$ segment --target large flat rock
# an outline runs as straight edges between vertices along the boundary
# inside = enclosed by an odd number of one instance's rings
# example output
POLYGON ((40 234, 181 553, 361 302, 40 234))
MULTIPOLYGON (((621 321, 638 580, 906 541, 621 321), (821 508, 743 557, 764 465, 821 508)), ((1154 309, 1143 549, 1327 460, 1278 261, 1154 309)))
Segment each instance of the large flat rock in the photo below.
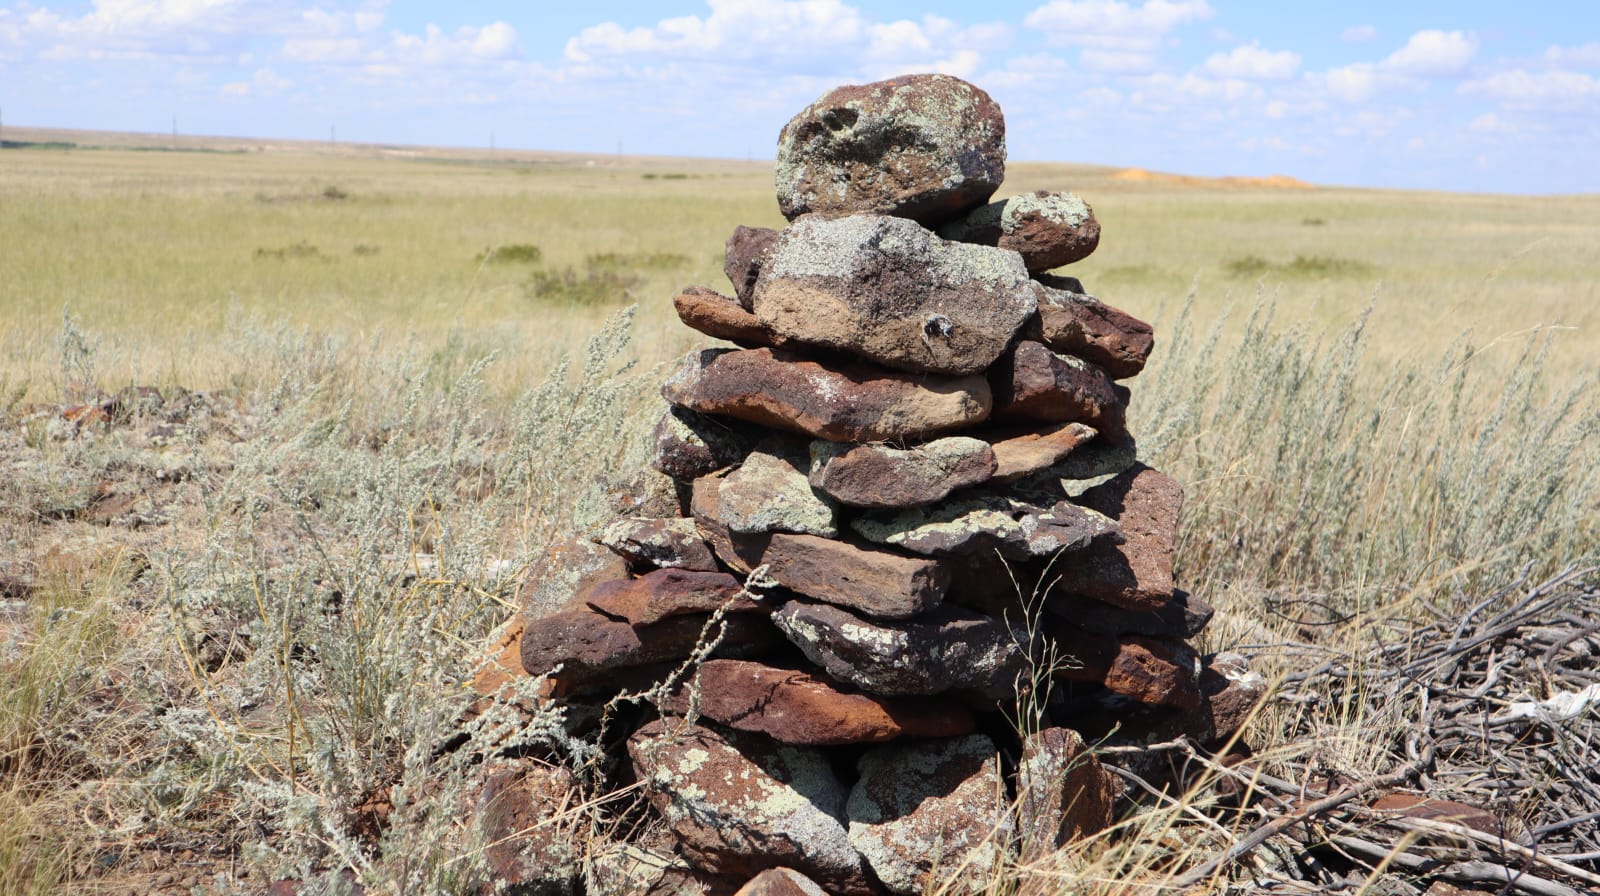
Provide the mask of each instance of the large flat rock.
POLYGON ((775 175, 779 208, 790 221, 809 212, 829 215, 874 212, 911 218, 931 227, 940 225, 987 201, 1004 179, 1005 127, 1001 109, 984 91, 958 78, 937 74, 906 75, 870 84, 839 87, 822 96, 787 123, 779 136, 775 175))
MULTIPOLYGON (((980 422, 988 416, 992 401, 989 384, 982 376, 940 377, 893 372, 866 364, 812 359, 787 350, 766 348, 746 350, 705 350, 691 353, 661 391, 671 404, 703 413, 725 415, 769 427, 833 441, 857 442, 916 440, 980 422)), ((677 475, 658 462, 658 469, 677 475)))
POLYGON ((842 504, 864 508, 906 508, 937 501, 956 490, 978 485, 992 478, 997 466, 995 451, 983 440, 953 435, 904 449, 881 444, 852 445, 818 440, 812 443, 809 478, 812 485, 842 504))
MULTIPOLYGON (((565 684, 578 685, 605 679, 614 670, 647 666, 688 657, 700 642, 710 616, 706 613, 670 616, 652 624, 635 626, 585 606, 526 621, 520 644, 522 666, 531 675, 543 675, 561 666, 560 678, 565 684)), ((780 640, 767 619, 746 613, 725 616, 718 625, 726 628, 717 651, 722 656, 747 656, 760 654, 780 640)))
POLYGON ((1010 559, 1025 560, 1081 550, 1099 538, 1118 535, 1117 525, 1101 514, 1065 500, 1045 507, 1004 493, 985 490, 979 493, 958 494, 933 504, 908 509, 873 511, 854 518, 850 526, 865 539, 923 555, 936 556, 996 551, 1010 559))
POLYGON ((732 574, 674 569, 660 569, 636 578, 610 581, 592 588, 584 595, 587 606, 612 618, 624 621, 633 626, 648 626, 676 616, 717 612, 764 612, 765 608, 743 592, 742 582, 732 574))
POLYGON ((788 339, 775 333, 736 300, 701 286, 690 286, 673 299, 674 308, 682 322, 693 329, 715 338, 726 340, 746 348, 781 345, 788 339))
POLYGON ((994 362, 1036 310, 1039 287, 1030 280, 1019 256, 1010 251, 943 240, 914 222, 895 217, 859 215, 836 219, 807 217, 784 229, 767 258, 753 294, 754 317, 780 337, 856 355, 893 369, 959 375, 981 372, 994 362))

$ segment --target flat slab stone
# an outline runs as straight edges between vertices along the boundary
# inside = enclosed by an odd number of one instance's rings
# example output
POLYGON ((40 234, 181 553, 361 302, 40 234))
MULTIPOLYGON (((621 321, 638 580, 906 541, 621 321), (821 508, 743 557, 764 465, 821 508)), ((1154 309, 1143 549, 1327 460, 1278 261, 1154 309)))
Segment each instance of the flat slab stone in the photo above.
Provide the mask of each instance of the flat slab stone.
POLYGON ((1087 425, 1075 422, 1023 428, 1017 427, 981 432, 981 437, 988 441, 996 459, 995 480, 1010 481, 1047 470, 1055 465, 1078 448, 1095 438, 1097 431, 1087 425))
POLYGON ((779 231, 769 228, 738 225, 726 242, 724 271, 735 291, 735 296, 739 304, 748 311, 751 307, 751 295, 768 253, 778 237, 779 231))
POLYGON ((1077 731, 1059 726, 1030 733, 1024 738, 1022 755, 1017 772, 1017 827, 1024 861, 1041 858, 1075 840, 1101 832, 1114 821, 1117 801, 1124 790, 1118 776, 1104 768, 1077 731))
POLYGON ((1005 130, 1001 109, 984 91, 960 79, 938 74, 904 76, 864 85, 843 86, 828 92, 789 121, 779 135, 775 174, 779 209, 790 221, 808 212, 832 215, 872 212, 908 217, 931 227, 959 217, 987 200, 1004 180, 1005 130))
POLYGON ((920 554, 934 556, 996 550, 1008 558, 1018 560, 1053 556, 1064 552, 1079 551, 1097 539, 1118 534, 1117 524, 1099 513, 1064 500, 1050 506, 1040 506, 1003 493, 986 492, 978 494, 960 494, 923 507, 868 512, 851 521, 852 528, 865 539, 920 554))
POLYGON ((1025 328, 1025 338, 1038 340, 1056 351, 1077 356, 1097 365, 1115 380, 1135 376, 1143 369, 1154 344, 1153 330, 1149 324, 1083 293, 1081 285, 1074 278, 1040 277, 1037 318, 1025 328))
MULTIPOLYGON (((883 698, 857 692, 810 673, 739 660, 710 660, 700 666, 688 684, 699 695, 695 705, 701 716, 736 729, 765 734, 784 744, 831 745, 884 742, 901 736, 944 737, 970 733, 975 723, 972 714, 959 704, 935 698, 883 698)), ((663 708, 676 714, 688 711, 688 690, 679 690, 663 708)))
POLYGON ((816 360, 781 349, 707 350, 692 353, 662 388, 662 394, 674 405, 705 413, 720 414, 777 429, 835 441, 858 442, 916 440, 980 422, 988 416, 993 401, 988 383, 980 375, 948 378, 897 373, 863 364, 816 360))
POLYGON ((975 438, 956 436, 937 439, 906 450, 879 444, 854 445, 817 440, 811 445, 809 482, 844 505, 869 508, 904 508, 940 500, 955 490, 978 485, 990 479, 997 467, 996 454, 987 442, 975 438))
MULTIPOLYGON (((649 625, 634 626, 585 607, 526 621, 520 644, 521 664, 530 675, 545 675, 561 665, 560 680, 573 686, 605 678, 613 670, 651 665, 688 657, 699 643, 710 614, 675 615, 649 625)), ((724 656, 747 656, 759 654, 780 640, 767 619, 749 614, 735 614, 724 617, 725 634, 717 651, 724 656)))
POLYGON ((597 542, 626 560, 634 568, 675 568, 711 572, 717 571, 716 559, 710 547, 700 535, 692 518, 683 517, 663 518, 622 517, 608 523, 595 538, 597 542))
POLYGON ((1100 226, 1088 204, 1071 192, 1035 191, 980 206, 963 218, 939 229, 940 235, 947 239, 998 247, 1019 252, 1030 273, 1042 272, 1086 258, 1094 251, 1100 239, 1100 226))
POLYGON ((703 572, 674 569, 662 569, 634 578, 606 582, 590 590, 585 596, 587 606, 614 619, 622 620, 633 626, 648 626, 674 616, 711 613, 720 610, 731 613, 750 612, 766 612, 769 608, 744 595, 742 582, 731 574, 720 572, 703 572))
POLYGON ((638 778, 646 787, 651 802, 678 838, 680 850, 693 865, 709 873, 748 877, 776 865, 798 869, 835 893, 868 896, 875 892, 862 859, 850 844, 844 823, 845 792, 823 753, 814 748, 777 744, 755 735, 721 735, 708 728, 671 721, 649 722, 628 739, 628 751, 638 778))
POLYGON ((652 433, 652 468, 682 482, 688 482, 742 460, 760 438, 754 428, 741 421, 714 417, 682 407, 670 407, 657 424, 652 433))
POLYGON ((993 364, 1036 310, 1038 286, 1030 280, 1018 254, 1003 250, 943 240, 911 220, 875 215, 857 215, 835 219, 808 216, 785 229, 769 253, 753 294, 753 313, 759 321, 787 339, 853 354, 893 369, 956 375, 978 373, 993 364))
POLYGON ((958 689, 976 691, 986 699, 999 700, 1014 695, 1017 679, 1028 671, 1027 634, 1008 625, 1004 620, 945 605, 906 621, 871 621, 837 606, 793 600, 773 615, 774 624, 812 661, 834 678, 881 696, 927 696, 958 689))
POLYGON ((809 457, 802 446, 789 447, 776 440, 766 440, 750 453, 739 466, 721 478, 718 496, 721 522, 732 532, 751 534, 782 531, 832 538, 838 535, 837 506, 828 496, 816 490, 808 479, 809 457))
POLYGON ((780 345, 788 341, 785 337, 775 333, 736 300, 702 286, 690 286, 673 299, 673 303, 680 320, 689 327, 714 338, 726 340, 747 348, 780 345))
POLYGON ((725 564, 744 573, 765 565, 769 577, 784 587, 813 598, 851 608, 879 618, 908 618, 938 605, 949 586, 949 572, 936 560, 914 557, 816 536, 778 532, 752 535, 732 532, 722 520, 720 505, 720 476, 709 476, 695 482, 692 509, 700 529, 725 564))
POLYGON ((1144 704, 1170 706, 1184 710, 1199 708, 1201 698, 1196 677, 1197 658, 1189 646, 1180 640, 1135 635, 1109 636, 1094 634, 1047 617, 1045 632, 1055 646, 1058 657, 1067 662, 1056 667, 1055 676, 1061 679, 1101 683, 1111 692, 1144 704))
POLYGON ((1140 463, 1108 482, 1084 492, 1080 500, 1084 505, 1116 520, 1124 533, 1122 544, 1100 543, 1074 557, 1071 564, 1063 564, 1055 590, 1071 595, 1079 595, 1134 610, 1160 610, 1170 602, 1176 590, 1172 574, 1172 561, 1183 498, 1182 488, 1175 480, 1140 463))
POLYGON ((1036 474, 1021 476, 1011 482, 1014 493, 1036 503, 1048 503, 1065 498, 1076 500, 1093 489, 1105 485, 1137 464, 1137 447, 1132 440, 1113 441, 1099 437, 1075 449, 1051 467, 1036 474))
POLYGON ((1039 342, 1023 341, 988 372, 994 398, 993 419, 998 422, 1039 421, 1048 423, 1065 422, 1084 422, 1116 441, 1125 435, 1126 391, 1117 386, 1103 370, 1079 358, 1054 352, 1039 342))
POLYGON ((859 778, 848 798, 849 840, 892 894, 919 894, 946 880, 931 880, 931 874, 959 870, 956 889, 974 893, 987 892, 988 875, 1001 869, 1006 862, 1012 825, 996 747, 985 735, 975 734, 966 737, 876 748, 858 761, 859 778))
POLYGON ((1130 609, 1087 598, 1062 595, 1058 590, 1047 596, 1044 606, 1046 610, 1091 632, 1110 635, 1137 634, 1160 637, 1191 638, 1202 632, 1214 615, 1214 608, 1198 597, 1178 589, 1164 604, 1146 609, 1130 609))

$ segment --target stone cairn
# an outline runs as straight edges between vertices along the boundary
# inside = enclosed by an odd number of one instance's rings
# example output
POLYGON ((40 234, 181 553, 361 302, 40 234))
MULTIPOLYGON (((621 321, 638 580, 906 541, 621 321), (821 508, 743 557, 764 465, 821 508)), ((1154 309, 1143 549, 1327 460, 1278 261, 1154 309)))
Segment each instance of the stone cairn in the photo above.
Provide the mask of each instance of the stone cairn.
MULTIPOLYGON (((677 875, 637 883, 636 892, 904 894, 952 877, 977 882, 1012 857, 1034 857, 1110 825, 1119 812, 1122 781, 1099 764, 1088 742, 1221 741, 1237 730, 1261 689, 1237 656, 1199 657, 1189 645, 1213 611, 1173 585, 1172 559, 1182 491, 1172 479, 1139 462, 1124 419, 1130 391, 1118 382, 1139 373, 1153 344, 1150 326, 1087 295, 1077 279, 1044 273, 1090 255, 1101 230, 1089 206, 1073 194, 1043 191, 990 202, 1004 175, 1004 124, 999 106, 983 91, 953 76, 921 75, 832 90, 791 120, 781 133, 775 177, 784 230, 739 227, 728 241, 726 268, 735 297, 692 286, 674 300, 680 319, 691 328, 741 347, 694 351, 661 389, 671 408, 655 430, 653 468, 615 496, 619 515, 593 541, 564 544, 534 570, 535 608, 506 644, 527 674, 546 677, 549 698, 593 709, 623 690, 654 694, 612 743, 620 783, 638 782, 670 834, 677 875)), ((500 872, 521 886, 540 872, 508 865, 500 872)))

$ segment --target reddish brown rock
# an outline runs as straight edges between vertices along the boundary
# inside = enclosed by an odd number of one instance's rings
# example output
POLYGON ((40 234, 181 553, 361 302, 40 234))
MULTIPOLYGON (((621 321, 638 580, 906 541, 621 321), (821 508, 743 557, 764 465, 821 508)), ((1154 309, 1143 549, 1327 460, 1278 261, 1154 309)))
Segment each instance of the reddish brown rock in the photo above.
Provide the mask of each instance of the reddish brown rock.
POLYGON ((1042 342, 1053 350, 1077 356, 1097 365, 1115 380, 1134 376, 1142 370, 1153 347, 1153 331, 1150 325, 1124 312, 1082 293, 1081 285, 1071 278, 1042 277, 1038 300, 1038 316, 1024 330, 1024 337, 1042 342))
POLYGON ((731 613, 748 612, 765 612, 765 608, 744 594, 741 581, 728 573, 661 569, 634 579, 617 580, 603 584, 585 593, 586 603, 590 608, 634 626, 647 626, 673 616, 710 613, 720 610, 731 613))
POLYGON ((664 518, 680 517, 687 512, 687 491, 677 480, 650 467, 638 468, 626 479, 616 479, 605 482, 603 497, 609 511, 619 517, 664 518))
POLYGON ((853 354, 891 369, 952 375, 974 374, 985 370, 1005 351, 1020 328, 1035 315, 1038 289, 1014 252, 945 241, 910 220, 876 215, 857 215, 835 219, 807 217, 786 228, 771 251, 753 295, 753 314, 773 331, 797 342, 853 354))
POLYGON ((1004 483, 1046 470, 1054 466, 1078 448, 1096 437, 1096 430, 1082 423, 1071 422, 1050 425, 1042 427, 1012 428, 984 431, 978 435, 989 442, 996 462, 993 478, 1004 483))
POLYGON ((1201 696, 1196 676, 1197 657, 1183 641, 1134 635, 1115 637, 1093 634, 1076 627, 1047 618, 1045 628, 1056 652, 1055 676, 1062 679, 1101 683, 1110 691, 1144 704, 1175 707, 1184 710, 1197 710, 1201 705, 1201 696))
MULTIPOLYGON (((671 616, 655 624, 636 627, 585 607, 528 620, 521 639, 521 661, 528 674, 543 675, 561 665, 560 680, 574 686, 604 678, 610 670, 648 665, 687 657, 700 642, 709 614, 671 616)), ((719 624, 727 628, 718 651, 723 655, 755 655, 774 643, 777 635, 765 619, 745 613, 726 616, 719 624)))
POLYGON ((1232 739, 1253 716, 1267 692, 1267 683, 1261 675, 1251 670, 1245 657, 1233 652, 1221 652, 1205 657, 1198 680, 1202 706, 1187 720, 1186 733, 1199 742, 1208 743, 1232 739))
POLYGON ((1118 521, 1125 538, 1121 544, 1100 543, 1074 557, 1071 563, 1062 565, 1056 591, 1095 599, 1134 610, 1159 610, 1169 604, 1175 592, 1171 568, 1184 492, 1176 481, 1140 463, 1108 482, 1084 493, 1080 503, 1118 521))
POLYGON ((857 363, 816 361, 778 348, 744 350, 705 350, 691 354, 662 388, 662 395, 675 405, 704 413, 721 414, 777 429, 835 441, 914 440, 978 422, 987 417, 992 402, 989 384, 979 376, 944 378, 897 373, 857 363))
POLYGON ((747 348, 780 345, 787 341, 786 337, 774 333, 736 300, 722 295, 706 287, 690 286, 673 299, 674 307, 681 321, 689 327, 714 338, 726 340, 747 348))
POLYGON ((1023 341, 989 371, 994 403, 992 418, 997 421, 1083 422, 1095 428, 1114 441, 1125 436, 1126 397, 1103 370, 1079 358, 1054 352, 1039 342, 1023 341))
POLYGON ((878 444, 859 445, 822 441, 812 442, 810 483, 844 505, 868 508, 904 508, 940 500, 956 490, 980 484, 991 478, 996 467, 995 453, 986 442, 976 439, 957 436, 938 439, 906 450, 878 444))
POLYGON ((1437 821, 1458 825, 1497 837, 1508 837, 1506 822, 1493 813, 1478 807, 1461 802, 1431 797, 1416 793, 1394 792, 1379 797, 1369 805, 1378 812, 1408 818, 1437 821))
POLYGON ((866 896, 875 892, 861 858, 850 844, 843 824, 845 793, 823 754, 817 749, 777 744, 757 735, 722 736, 707 728, 670 721, 649 722, 627 741, 636 774, 650 795, 651 803, 676 834, 680 850, 693 865, 712 874, 748 876, 778 865, 798 869, 835 893, 866 896))
POLYGON ((865 85, 834 88, 793 118, 780 132, 775 175, 780 211, 791 220, 808 213, 831 215, 874 212, 911 218, 931 227, 953 220, 988 200, 1004 179, 1005 129, 1001 109, 984 91, 958 78, 935 74, 904 76, 865 85))
POLYGON ((1110 635, 1135 634, 1162 637, 1192 638, 1202 631, 1214 615, 1214 609, 1201 599, 1179 589, 1164 603, 1148 608, 1130 609, 1087 598, 1064 595, 1057 591, 1048 596, 1044 605, 1046 610, 1094 633, 1110 635))
POLYGON ((815 536, 780 532, 751 535, 730 532, 722 521, 718 493, 720 489, 719 477, 709 476, 695 482, 693 508, 697 523, 723 562, 743 573, 766 564, 769 577, 784 587, 816 599, 848 607, 882 618, 909 618, 938 605, 948 588, 948 572, 935 560, 911 557, 815 536))
POLYGON ((773 868, 762 872, 752 879, 734 895, 737 896, 829 896, 816 882, 796 871, 786 868, 773 868))
MULTIPOLYGON (((974 718, 958 704, 936 699, 885 699, 847 690, 818 676, 801 671, 776 668, 750 661, 712 660, 701 665, 689 684, 699 694, 696 706, 701 716, 736 729, 765 734, 784 744, 829 745, 884 742, 900 736, 943 737, 965 734, 973 730, 974 718)), ((690 703, 687 691, 678 691, 665 708, 676 713, 686 712, 690 703)))
POLYGON ((657 470, 682 482, 690 482, 699 477, 740 461, 747 455, 759 438, 753 428, 741 421, 715 417, 681 407, 672 407, 659 421, 652 434, 653 450, 651 465, 657 470))
POLYGON ((939 229, 940 235, 947 239, 998 247, 1019 252, 1030 273, 1037 273, 1087 258, 1099 244, 1100 226, 1088 204, 1074 194, 1048 191, 1037 191, 986 204, 976 209, 963 218, 939 229))
POLYGON ((771 247, 778 239, 779 231, 770 228, 750 227, 739 224, 726 242, 724 271, 734 289, 737 302, 747 310, 751 308, 751 295, 771 247))
POLYGON ((1028 633, 1000 619, 949 606, 942 606, 907 621, 870 621, 839 607, 797 600, 784 605, 772 618, 776 626, 812 661, 837 680, 847 682, 870 693, 886 696, 927 696, 954 690, 971 691, 988 700, 1000 700, 1016 694, 1017 681, 1030 672, 1027 650, 1028 633))
POLYGON ((552 896, 563 896, 578 892, 576 881, 582 870, 578 828, 584 816, 576 812, 566 815, 574 821, 563 823, 563 815, 583 801, 571 771, 529 759, 500 761, 481 771, 472 812, 478 833, 485 844, 483 853, 495 881, 517 891, 552 896))
POLYGON ((620 556, 586 539, 568 537, 553 541, 530 567, 516 598, 523 612, 532 617, 547 615, 569 605, 580 592, 601 582, 626 577, 629 571, 627 564, 620 556))
POLYGON ((848 799, 849 840, 889 891, 898 894, 923 893, 945 880, 930 877, 937 872, 959 869, 958 891, 986 893, 987 876, 1005 866, 1012 829, 1006 792, 994 743, 980 733, 964 737, 880 747, 864 755, 857 765, 861 774, 848 799))
POLYGON ((685 517, 666 519, 623 517, 606 524, 595 540, 623 558, 635 569, 672 568, 712 572, 718 568, 710 547, 700 536, 692 519, 685 517))
POLYGON ((1108 827, 1115 818, 1116 803, 1123 790, 1119 777, 1102 766, 1077 731, 1058 727, 1032 733, 1024 739, 1022 757, 1017 770, 1018 784, 1017 824, 1024 861, 1041 858, 1075 840, 1096 834, 1108 827))

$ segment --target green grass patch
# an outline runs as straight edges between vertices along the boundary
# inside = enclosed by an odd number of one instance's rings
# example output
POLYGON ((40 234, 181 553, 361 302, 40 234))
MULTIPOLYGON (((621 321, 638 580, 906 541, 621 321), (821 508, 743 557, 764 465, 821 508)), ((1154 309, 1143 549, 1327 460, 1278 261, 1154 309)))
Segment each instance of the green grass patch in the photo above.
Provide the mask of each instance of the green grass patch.
POLYGON ((479 263, 492 264, 536 264, 542 261, 543 253, 539 246, 526 243, 512 243, 492 247, 479 253, 476 258, 479 263))

